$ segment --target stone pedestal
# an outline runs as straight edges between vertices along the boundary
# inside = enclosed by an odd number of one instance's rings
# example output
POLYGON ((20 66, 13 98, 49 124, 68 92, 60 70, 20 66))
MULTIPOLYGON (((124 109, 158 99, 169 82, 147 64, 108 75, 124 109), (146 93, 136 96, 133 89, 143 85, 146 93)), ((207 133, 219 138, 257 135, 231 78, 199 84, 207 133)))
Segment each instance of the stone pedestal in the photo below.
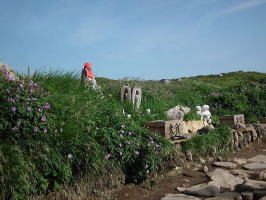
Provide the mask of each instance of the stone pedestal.
POLYGON ((170 139, 172 137, 176 134, 181 132, 182 126, 182 121, 178 120, 168 120, 166 121, 162 120, 158 120, 156 121, 151 121, 146 123, 145 126, 150 132, 155 132, 166 138, 170 139))
POLYGON ((220 124, 226 124, 232 127, 232 128, 236 126, 236 125, 240 123, 241 124, 245 124, 244 115, 245 114, 240 114, 236 115, 226 115, 220 118, 220 124))

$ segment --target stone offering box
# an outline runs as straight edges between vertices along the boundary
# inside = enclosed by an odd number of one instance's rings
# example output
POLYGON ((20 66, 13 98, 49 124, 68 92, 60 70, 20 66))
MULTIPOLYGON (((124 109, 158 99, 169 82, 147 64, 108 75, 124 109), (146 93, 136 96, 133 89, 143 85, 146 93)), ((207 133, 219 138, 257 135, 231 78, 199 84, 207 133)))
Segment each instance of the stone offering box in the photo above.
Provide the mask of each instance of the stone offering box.
POLYGON ((182 121, 178 120, 166 120, 168 121, 162 120, 156 120, 158 121, 153 121, 147 122, 145 123, 145 127, 151 132, 155 132, 166 138, 170 139, 171 138, 176 134, 178 133, 182 133, 183 124, 182 121))
POLYGON ((237 115, 226 115, 220 118, 220 124, 226 124, 232 127, 236 126, 236 124, 241 123, 241 124, 245 124, 244 115, 245 114, 239 114, 237 115))

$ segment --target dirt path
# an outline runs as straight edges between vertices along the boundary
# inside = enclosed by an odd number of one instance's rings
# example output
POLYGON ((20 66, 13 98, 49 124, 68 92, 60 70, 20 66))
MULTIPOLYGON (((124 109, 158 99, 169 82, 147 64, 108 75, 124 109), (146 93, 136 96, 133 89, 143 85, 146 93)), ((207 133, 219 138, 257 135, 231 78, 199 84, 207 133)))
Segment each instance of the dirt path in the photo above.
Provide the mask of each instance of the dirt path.
MULTIPOLYGON (((156 180, 149 183, 150 184, 137 185, 131 184, 123 186, 122 188, 113 192, 110 199, 113 200, 159 200, 168 193, 172 193, 174 194, 178 193, 175 188, 178 186, 192 186, 201 183, 205 183, 209 181, 209 179, 204 172, 199 171, 190 169, 184 169, 178 174, 170 174, 166 176, 157 178, 156 180)), ((247 159, 257 155, 266 155, 266 143, 254 143, 247 147, 242 149, 230 155, 224 157, 223 160, 233 160, 233 158, 243 158, 247 159)), ((212 162, 203 165, 207 165, 210 171, 213 169, 212 162)))

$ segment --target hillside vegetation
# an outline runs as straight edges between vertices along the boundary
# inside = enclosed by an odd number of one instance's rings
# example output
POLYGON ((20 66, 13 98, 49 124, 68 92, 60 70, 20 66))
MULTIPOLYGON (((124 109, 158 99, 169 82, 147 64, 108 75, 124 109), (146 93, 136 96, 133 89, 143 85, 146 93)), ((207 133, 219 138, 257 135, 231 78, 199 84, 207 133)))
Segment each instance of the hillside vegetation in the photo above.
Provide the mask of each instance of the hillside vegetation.
MULTIPOLYGON (((97 175, 106 176, 115 169, 121 169, 125 175, 127 182, 141 182, 151 175, 155 174, 164 170, 166 163, 171 161, 177 153, 173 145, 165 139, 144 129, 144 122, 152 120, 166 119, 165 111, 179 104, 190 107, 192 111, 184 118, 187 120, 198 119, 194 107, 198 105, 208 104, 213 115, 213 120, 219 123, 219 116, 226 114, 236 114, 243 113, 249 122, 256 121, 261 117, 266 115, 266 74, 253 72, 235 72, 226 74, 222 77, 215 75, 185 78, 180 81, 173 80, 168 84, 162 84, 157 81, 113 80, 98 77, 97 82, 102 88, 101 93, 86 89, 80 84, 79 76, 69 73, 49 72, 51 73, 36 73, 31 77, 23 77, 20 82, 1 80, 0 91, 0 129, 0 199, 27 199, 30 195, 44 193, 55 189, 59 190, 64 185, 73 185, 78 177, 84 176, 88 177, 97 175), (133 86, 141 86, 143 91, 142 105, 140 111, 134 111, 129 103, 120 103, 120 87, 125 84, 133 86), (133 115, 131 120, 123 115, 123 108, 126 113, 133 115), (146 109, 151 109, 151 115, 146 114, 146 109)), ((218 141, 211 132, 203 138, 214 138, 215 144, 224 145, 229 137, 221 137, 222 141, 218 141)), ((227 131, 223 127, 213 134, 219 133, 223 130, 227 131)))

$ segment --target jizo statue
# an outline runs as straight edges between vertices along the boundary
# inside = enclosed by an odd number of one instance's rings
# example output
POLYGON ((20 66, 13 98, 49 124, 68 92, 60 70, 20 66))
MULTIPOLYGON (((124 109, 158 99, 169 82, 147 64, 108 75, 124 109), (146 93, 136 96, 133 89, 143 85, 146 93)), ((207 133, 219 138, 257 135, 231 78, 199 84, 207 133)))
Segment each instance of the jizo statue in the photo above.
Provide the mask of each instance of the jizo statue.
POLYGON ((142 91, 140 87, 134 87, 132 93, 132 100, 133 108, 137 110, 138 109, 140 108, 142 95, 142 91))
POLYGON ((125 102, 126 101, 131 102, 131 87, 129 86, 122 86, 121 91, 121 102, 125 102))
POLYGON ((96 82, 94 74, 92 71, 92 63, 85 62, 84 67, 82 71, 81 77, 83 85, 84 84, 86 85, 84 86, 91 87, 95 90, 99 89, 99 87, 96 82))

